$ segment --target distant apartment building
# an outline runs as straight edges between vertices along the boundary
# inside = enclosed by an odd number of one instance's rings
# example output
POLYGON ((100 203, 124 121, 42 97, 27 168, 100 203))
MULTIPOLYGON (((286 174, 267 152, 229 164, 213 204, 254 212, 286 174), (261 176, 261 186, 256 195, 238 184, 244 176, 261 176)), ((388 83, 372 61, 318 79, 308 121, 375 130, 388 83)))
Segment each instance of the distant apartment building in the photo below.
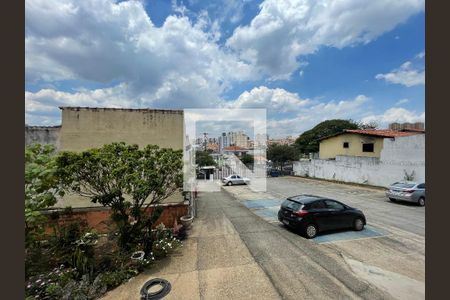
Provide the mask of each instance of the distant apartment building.
POLYGON ((409 129, 416 130, 424 130, 425 128, 425 124, 422 122, 418 122, 414 123, 393 123, 389 124, 389 129, 392 130, 405 130, 409 129))
POLYGON ((239 131, 237 132, 233 132, 223 133, 219 136, 217 140, 217 144, 219 145, 219 152, 222 153, 224 152, 224 148, 232 146, 236 146, 244 148, 248 148, 250 139, 249 138, 243 131, 239 131))
POLYGON ((278 144, 281 145, 290 145, 294 144, 295 140, 295 138, 291 136, 288 136, 284 138, 275 139, 271 139, 267 140, 267 144, 270 145, 278 144))

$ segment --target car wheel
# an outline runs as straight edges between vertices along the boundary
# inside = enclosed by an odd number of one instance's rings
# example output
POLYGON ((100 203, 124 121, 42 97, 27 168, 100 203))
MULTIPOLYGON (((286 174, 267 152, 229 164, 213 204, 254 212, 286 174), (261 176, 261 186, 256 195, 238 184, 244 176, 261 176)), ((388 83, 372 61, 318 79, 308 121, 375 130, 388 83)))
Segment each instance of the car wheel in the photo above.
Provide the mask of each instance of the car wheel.
POLYGON ((422 197, 420 199, 419 197, 418 204, 420 206, 425 206, 425 199, 426 198, 422 197))
POLYGON ((318 233, 318 229, 316 225, 314 224, 309 224, 305 227, 304 231, 304 235, 305 233, 306 238, 310 239, 314 238, 317 234, 318 233))
POLYGON ((364 221, 360 218, 356 218, 354 221, 354 229, 355 231, 359 231, 363 230, 364 226, 364 221))
POLYGON ((396 199, 392 198, 389 198, 390 201, 395 202, 396 202, 396 199))
POLYGON ((231 186, 232 184, 232 182, 230 180, 227 184, 227 186, 231 186))

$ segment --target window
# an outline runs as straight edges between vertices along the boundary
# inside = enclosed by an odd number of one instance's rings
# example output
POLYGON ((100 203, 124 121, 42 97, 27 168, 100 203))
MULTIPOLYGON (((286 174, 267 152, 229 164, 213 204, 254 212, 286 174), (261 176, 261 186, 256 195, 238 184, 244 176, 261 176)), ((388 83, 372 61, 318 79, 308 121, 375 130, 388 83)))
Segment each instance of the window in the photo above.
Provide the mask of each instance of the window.
POLYGON ((234 175, 230 178, 235 179, 236 179, 236 175, 234 175))
POLYGON ((309 205, 309 209, 325 209, 326 207, 324 202, 322 201, 316 201, 314 202, 309 205))
POLYGON ((420 184, 416 187, 420 189, 425 189, 425 184, 423 183, 424 184, 420 184))
POLYGON ((344 142, 343 144, 343 148, 349 148, 349 143, 348 142, 344 142))
POLYGON ((325 200, 325 202, 326 204, 329 209, 342 210, 344 209, 344 206, 341 204, 335 201, 331 200, 325 200))
POLYGON ((239 179, 242 178, 238 175, 236 175, 235 178, 239 179))
POLYGON ((374 152, 374 144, 372 143, 364 143, 362 146, 362 151, 365 152, 374 152))
POLYGON ((282 207, 293 211, 297 211, 301 209, 302 208, 302 204, 297 202, 292 201, 287 199, 282 203, 282 207))

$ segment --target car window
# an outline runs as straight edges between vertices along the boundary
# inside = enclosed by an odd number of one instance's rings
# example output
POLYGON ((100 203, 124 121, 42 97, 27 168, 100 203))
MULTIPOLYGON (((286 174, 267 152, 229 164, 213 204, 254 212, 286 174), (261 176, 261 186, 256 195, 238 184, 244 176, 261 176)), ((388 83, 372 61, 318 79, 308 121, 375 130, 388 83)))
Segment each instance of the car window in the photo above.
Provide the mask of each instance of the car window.
POLYGON ((311 209, 322 209, 326 208, 326 206, 324 202, 322 201, 316 201, 312 203, 311 202, 308 208, 311 209))
POLYGON ((301 209, 303 205, 303 204, 286 199, 282 204, 281 206, 284 208, 286 208, 290 209, 294 211, 297 211, 301 209))
POLYGON ((236 178, 238 179, 242 178, 238 175, 236 175, 236 178))
POLYGON ((400 188, 412 188, 416 185, 414 183, 412 184, 408 183, 404 183, 398 182, 399 183, 395 183, 391 186, 393 187, 400 188))
POLYGON ((233 179, 235 179, 237 177, 234 175, 230 177, 233 179))
POLYGON ((328 208, 331 209, 341 210, 344 209, 344 206, 341 204, 335 201, 331 200, 325 200, 325 202, 328 208))
POLYGON ((424 184, 420 184, 416 187, 418 188, 423 189, 425 189, 425 184, 423 183, 424 184))

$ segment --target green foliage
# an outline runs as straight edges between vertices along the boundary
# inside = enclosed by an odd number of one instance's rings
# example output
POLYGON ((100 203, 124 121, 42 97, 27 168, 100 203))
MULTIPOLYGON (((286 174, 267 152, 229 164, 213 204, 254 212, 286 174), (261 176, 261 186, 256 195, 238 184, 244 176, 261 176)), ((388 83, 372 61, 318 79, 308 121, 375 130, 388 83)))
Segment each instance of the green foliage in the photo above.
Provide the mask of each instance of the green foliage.
POLYGON ((153 240, 155 241, 153 247, 153 251, 152 255, 157 258, 165 257, 180 248, 182 245, 181 241, 173 237, 171 229, 167 229, 161 222, 156 228, 153 232, 153 240))
MULTIPOLYGON (((97 149, 91 149, 80 153, 64 152, 57 158, 58 174, 67 189, 89 198, 95 203, 99 203, 112 208, 112 219, 118 228, 119 236, 119 245, 125 249, 129 249, 143 238, 142 233, 144 229, 149 230, 155 219, 144 212, 150 205, 158 203, 171 195, 182 186, 182 154, 181 150, 168 149, 150 145, 141 150, 137 145, 127 145, 123 143, 112 143, 97 149)), ((162 213, 156 209, 155 213, 162 213)))
POLYGON ((46 219, 42 214, 40 210, 53 206, 56 202, 56 194, 64 194, 59 186, 59 182, 56 173, 57 168, 55 160, 55 148, 50 145, 45 145, 36 144, 26 147, 25 152, 25 235, 27 245, 35 241, 43 232, 46 219))
POLYGON ((321 138, 325 137, 342 132, 345 129, 359 129, 359 125, 351 120, 333 119, 335 120, 327 120, 318 124, 313 128, 309 130, 304 132, 299 136, 295 142, 296 148, 302 153, 306 154, 319 152, 319 143, 321 138))
POLYGON ((196 151, 195 156, 196 164, 201 167, 204 166, 215 166, 216 164, 216 163, 210 154, 212 153, 209 151, 196 151))
POLYGON ((295 147, 294 147, 290 145, 285 145, 273 144, 275 145, 270 145, 267 150, 267 158, 273 162, 273 163, 278 164, 282 167, 283 166, 285 162, 290 161, 297 160, 298 158, 298 153, 295 147))
POLYGON ((242 163, 247 165, 248 164, 252 164, 254 163, 254 159, 252 155, 248 154, 244 154, 240 159, 242 162, 242 163))

